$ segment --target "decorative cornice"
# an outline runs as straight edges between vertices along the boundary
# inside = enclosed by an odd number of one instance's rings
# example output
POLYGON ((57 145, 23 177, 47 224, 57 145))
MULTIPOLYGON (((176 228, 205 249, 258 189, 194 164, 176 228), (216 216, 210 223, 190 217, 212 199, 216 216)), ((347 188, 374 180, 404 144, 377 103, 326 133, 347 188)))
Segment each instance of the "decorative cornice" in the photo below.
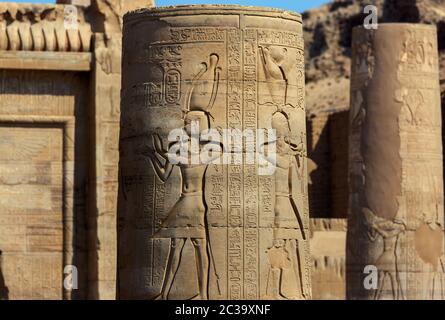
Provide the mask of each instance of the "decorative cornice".
POLYGON ((15 51, 84 52, 89 52, 91 49, 91 40, 92 36, 91 25, 85 19, 84 8, 80 7, 76 7, 75 13, 65 5, 42 5, 7 3, 0 3, 0 50, 15 51), (68 19, 67 14, 72 18, 74 13, 75 19, 68 19))

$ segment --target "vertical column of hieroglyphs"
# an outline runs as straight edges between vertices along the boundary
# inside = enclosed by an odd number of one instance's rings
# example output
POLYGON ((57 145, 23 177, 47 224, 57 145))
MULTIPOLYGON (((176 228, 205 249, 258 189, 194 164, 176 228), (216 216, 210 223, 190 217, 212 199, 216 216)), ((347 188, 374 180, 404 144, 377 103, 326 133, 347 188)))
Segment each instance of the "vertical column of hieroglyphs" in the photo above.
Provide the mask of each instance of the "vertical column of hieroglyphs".
MULTIPOLYGON (((243 281, 243 235, 242 231, 243 221, 243 203, 242 205, 243 181, 242 158, 239 159, 240 154, 242 156, 241 150, 237 149, 234 141, 229 141, 229 149, 233 154, 233 160, 228 166, 228 200, 227 257, 228 299, 241 299, 243 295, 243 290, 244 286, 243 281)), ((242 131, 242 101, 243 97, 242 76, 242 61, 243 57, 242 50, 242 34, 240 29, 231 29, 226 31, 228 32, 228 93, 228 115, 227 128, 231 130, 237 130, 242 131)))
POLYGON ((301 20, 300 16, 280 11, 232 6, 186 6, 175 8, 140 10, 127 15, 124 20, 124 43, 120 162, 119 230, 119 297, 125 298, 178 299, 298 299, 310 297, 310 288, 307 234, 308 228, 305 127, 303 54, 301 20), (259 161, 259 149, 273 150, 272 145, 278 145, 278 162, 273 161, 272 151, 263 157, 273 170, 261 175, 259 161), (280 133, 276 140, 268 141, 258 129, 275 130, 280 133), (280 27, 284 31, 262 28, 265 23, 271 28, 280 27), (204 138, 209 131, 213 136, 204 138))
POLYGON ((257 30, 245 28, 243 32, 244 73, 243 78, 243 129, 247 133, 244 135, 246 143, 245 145, 243 186, 244 194, 244 267, 244 298, 249 299, 259 299, 258 283, 259 269, 259 245, 258 238, 259 234, 258 227, 259 222, 258 201, 258 168, 254 161, 254 148, 256 144, 256 140, 255 133, 258 126, 257 116, 258 112, 257 107, 258 103, 257 82, 258 77, 257 70, 258 45, 257 40, 257 30))
POLYGON ((360 28, 354 30, 351 97, 350 170, 350 212, 348 231, 348 253, 347 265, 348 297, 352 299, 444 299, 444 291, 443 182, 440 97, 438 70, 438 53, 436 32, 433 26, 402 24, 382 24, 377 31, 370 31, 360 28))

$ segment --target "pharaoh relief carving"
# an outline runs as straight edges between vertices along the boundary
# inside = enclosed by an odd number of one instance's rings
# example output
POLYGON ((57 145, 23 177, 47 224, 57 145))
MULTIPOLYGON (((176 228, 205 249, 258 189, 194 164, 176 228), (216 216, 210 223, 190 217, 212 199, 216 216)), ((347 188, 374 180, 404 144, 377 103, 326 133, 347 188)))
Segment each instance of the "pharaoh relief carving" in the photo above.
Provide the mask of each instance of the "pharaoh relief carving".
MULTIPOLYGON (((208 277, 210 261, 208 257, 213 255, 207 234, 208 228, 206 221, 207 207, 204 194, 204 182, 208 164, 184 164, 180 162, 181 194, 178 200, 167 214, 167 218, 163 221, 159 230, 152 237, 170 239, 171 246, 164 280, 162 285, 162 289, 159 298, 167 299, 181 261, 196 258, 196 273, 198 277, 198 294, 194 298, 193 293, 188 294, 193 298, 208 299, 208 277), (183 256, 183 249, 186 241, 191 241, 195 251, 191 258, 183 256)), ((204 146, 202 141, 192 135, 192 126, 199 125, 201 130, 210 130, 211 116, 211 110, 214 104, 218 91, 220 70, 217 66, 219 58, 215 53, 209 56, 210 63, 201 63, 202 69, 193 79, 184 115, 184 124, 183 128, 191 140, 177 142, 178 146, 187 151, 184 163, 192 163, 192 157, 199 156, 204 146), (199 147, 194 151, 192 146, 195 142, 199 147), (184 143, 189 145, 184 147, 184 143)), ((168 150, 163 147, 161 138, 157 135, 153 135, 153 148, 146 153, 152 164, 157 176, 164 183, 172 173, 173 167, 167 156, 168 150)))
MULTIPOLYGON (((443 299, 444 278, 443 259, 444 253, 442 151, 440 101, 436 30, 431 26, 403 24, 382 24, 375 32, 359 28, 354 29, 353 46, 358 46, 365 41, 369 42, 368 56, 372 57, 373 65, 372 72, 364 72, 361 63, 352 63, 353 84, 351 88, 351 102, 352 106, 350 140, 350 199, 348 235, 348 297, 354 299, 443 299), (366 289, 364 283, 366 266, 375 266, 378 274, 376 288, 366 289)), ((359 61, 363 51, 355 47, 353 61, 359 61)))
POLYGON ((232 6, 186 6, 175 8, 140 10, 127 14, 124 19, 123 99, 122 104, 119 226, 119 290, 121 298, 164 299, 310 299, 310 259, 308 243, 308 220, 305 128, 303 43, 300 16, 275 10, 268 11, 232 6), (262 24, 270 21, 282 24, 280 29, 262 29, 262 24), (241 19, 242 27, 227 27, 226 21, 241 19), (260 174, 261 165, 274 167, 268 174, 260 174), (190 18, 201 27, 191 27, 186 21, 190 18), (273 136, 259 136, 269 130, 275 130, 273 136), (269 150, 262 154, 263 163, 258 160, 262 149, 269 150))

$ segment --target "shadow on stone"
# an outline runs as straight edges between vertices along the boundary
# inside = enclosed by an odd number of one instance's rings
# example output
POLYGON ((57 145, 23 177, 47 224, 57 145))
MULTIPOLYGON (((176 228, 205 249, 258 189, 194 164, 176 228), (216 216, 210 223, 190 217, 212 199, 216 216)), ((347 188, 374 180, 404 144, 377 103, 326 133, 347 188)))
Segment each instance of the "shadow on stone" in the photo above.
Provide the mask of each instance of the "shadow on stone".
POLYGON ((3 259, 2 252, 0 249, 0 300, 9 300, 9 290, 7 286, 6 285, 2 270, 3 264, 3 259))

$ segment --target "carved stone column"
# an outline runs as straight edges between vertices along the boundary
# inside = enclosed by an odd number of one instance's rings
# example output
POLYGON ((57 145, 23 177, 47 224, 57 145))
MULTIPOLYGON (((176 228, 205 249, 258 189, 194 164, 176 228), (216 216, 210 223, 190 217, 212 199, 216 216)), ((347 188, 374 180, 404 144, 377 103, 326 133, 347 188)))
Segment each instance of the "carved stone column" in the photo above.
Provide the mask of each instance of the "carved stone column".
POLYGON ((93 45, 95 58, 93 63, 92 84, 92 92, 94 92, 94 116, 93 120, 95 133, 94 138, 95 152, 94 173, 95 179, 91 181, 90 195, 93 200, 91 213, 89 217, 89 287, 89 299, 115 299, 116 295, 117 251, 116 215, 117 209, 118 167, 119 156, 118 152, 119 136, 120 101, 122 34, 122 16, 127 11, 146 6, 152 6, 154 2, 150 0, 92 0, 91 8, 92 12, 90 17, 95 28, 101 30, 94 33, 93 45))
POLYGON ((304 89, 304 56, 301 17, 292 13, 262 8, 230 6, 183 6, 137 11, 127 14, 124 19, 123 62, 123 84, 121 114, 118 250, 119 298, 164 299, 307 299, 311 297, 308 213, 304 89), (227 129, 244 133, 244 144, 227 139, 227 129), (186 150, 178 164, 167 152, 177 149, 186 150), (214 135, 209 143, 199 132, 209 128, 214 135), (210 156, 215 162, 207 163, 204 156, 211 147, 214 152, 210 156), (267 140, 263 134, 271 129, 267 140), (174 137, 179 134, 182 144, 174 137), (270 150, 267 154, 260 153, 264 149, 270 150))
POLYGON ((360 27, 354 29, 351 92, 350 139, 350 204, 347 251, 347 287, 349 299, 445 299, 444 256, 443 167, 442 152, 440 92, 439 88, 437 36, 435 27, 425 25, 405 24, 379 24, 378 30, 370 31, 360 27))

